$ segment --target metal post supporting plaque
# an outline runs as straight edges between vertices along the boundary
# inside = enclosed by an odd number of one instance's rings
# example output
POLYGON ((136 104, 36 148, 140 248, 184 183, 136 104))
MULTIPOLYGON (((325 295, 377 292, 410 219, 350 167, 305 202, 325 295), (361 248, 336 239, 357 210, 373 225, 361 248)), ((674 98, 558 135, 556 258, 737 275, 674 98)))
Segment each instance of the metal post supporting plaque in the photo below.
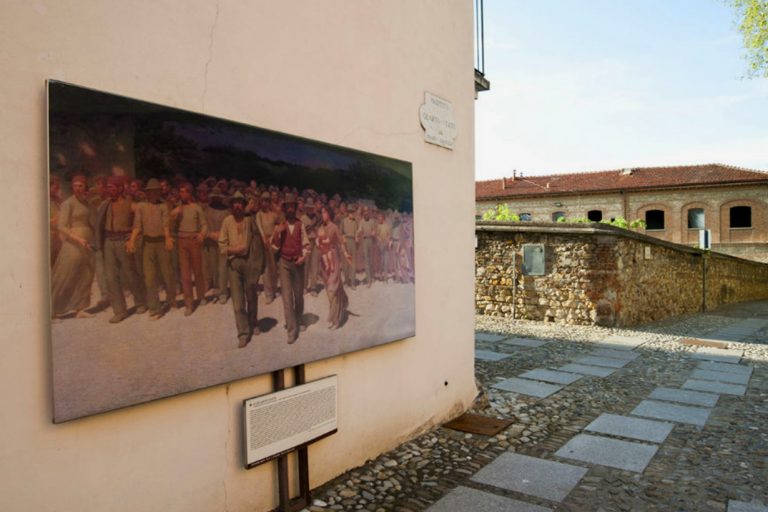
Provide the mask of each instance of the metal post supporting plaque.
POLYGON ((308 445, 337 432, 337 376, 331 376, 307 383, 304 365, 294 366, 294 386, 286 388, 285 370, 279 370, 272 373, 274 392, 264 395, 244 400, 245 466, 249 469, 272 460, 277 460, 277 472, 279 505, 275 512, 297 512, 310 506, 310 491, 308 445), (297 453, 298 479, 298 497, 291 498, 289 474, 289 453, 297 453))

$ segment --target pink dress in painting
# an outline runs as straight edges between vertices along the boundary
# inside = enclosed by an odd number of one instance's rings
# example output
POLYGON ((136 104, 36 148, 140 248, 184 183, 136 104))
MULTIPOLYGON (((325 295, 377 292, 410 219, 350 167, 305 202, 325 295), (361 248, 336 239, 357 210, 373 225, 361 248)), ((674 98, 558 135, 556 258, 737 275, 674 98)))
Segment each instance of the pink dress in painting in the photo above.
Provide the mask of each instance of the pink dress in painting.
POLYGON ((348 298, 344 290, 342 279, 341 255, 343 251, 341 244, 341 234, 337 226, 332 221, 318 227, 316 242, 320 253, 322 276, 329 302, 329 329, 339 328, 346 320, 347 316, 348 298))

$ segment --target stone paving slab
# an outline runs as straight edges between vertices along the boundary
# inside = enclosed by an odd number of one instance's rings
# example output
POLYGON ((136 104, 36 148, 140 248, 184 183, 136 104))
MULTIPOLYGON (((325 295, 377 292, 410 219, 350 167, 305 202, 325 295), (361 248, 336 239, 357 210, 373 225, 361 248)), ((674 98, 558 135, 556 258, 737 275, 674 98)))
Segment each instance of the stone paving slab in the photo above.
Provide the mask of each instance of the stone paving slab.
POLYGON ((571 363, 558 368, 559 371, 599 377, 607 377, 618 370, 612 368, 575 364, 571 363))
POLYGON ((510 345, 528 347, 539 347, 544 345, 548 342, 540 340, 525 338, 511 338, 504 340, 504 343, 510 345))
POLYGON ((509 335, 505 335, 493 333, 475 332, 475 340, 483 342, 497 342, 505 339, 509 337, 509 335))
POLYGON ((731 363, 739 363, 742 357, 743 351, 730 349, 722 349, 711 347, 702 347, 690 356, 696 359, 700 359, 712 361, 731 363))
POLYGON ((673 429, 674 423, 663 422, 605 413, 603 413, 586 427, 585 430, 592 432, 612 435, 657 443, 662 443, 673 429))
POLYGON ((611 358, 598 357, 592 356, 583 357, 573 362, 579 364, 594 366, 600 366, 612 368, 621 368, 627 365, 630 361, 611 358))
POLYGON ((746 391, 746 386, 719 382, 698 380, 694 379, 688 379, 682 386, 681 388, 712 393, 727 394, 738 396, 743 396, 746 391))
POLYGON ((604 348, 604 349, 595 350, 589 355, 600 357, 612 358, 617 359, 621 359, 631 361, 635 359, 640 356, 640 354, 632 351, 611 349, 604 348))
POLYGON ((653 399, 707 407, 715 407, 720 395, 711 393, 682 389, 661 387, 654 390, 648 398, 653 399))
POLYGON ((579 482, 587 472, 587 468, 507 452, 502 454, 471 477, 473 481, 546 499, 561 502, 579 482))
POLYGON ((491 387, 502 390, 541 398, 545 398, 562 389, 564 386, 516 378, 510 378, 496 384, 491 387))
POLYGON ((751 366, 746 366, 738 364, 724 363, 709 361, 702 361, 697 368, 699 369, 716 371, 751 376, 753 369, 751 366))
POLYGON ((426 510, 428 512, 463 512, 467 511, 488 512, 552 512, 551 508, 534 505, 510 498, 462 486, 458 486, 426 510))
POLYGON ((758 502, 754 502, 750 503, 741 501, 729 500, 728 505, 727 512, 768 512, 768 506, 765 506, 758 502))
POLYGON ((617 335, 611 335, 597 342, 597 344, 603 346, 610 345, 610 348, 621 350, 631 350, 644 343, 648 340, 641 336, 617 335))
POLYGON ((582 378, 582 376, 571 373, 557 371, 541 368, 543 369, 535 369, 519 375, 518 377, 528 379, 567 385, 577 381, 582 378))
POLYGON ((725 372, 697 369, 691 374, 691 378, 699 380, 706 380, 736 384, 748 385, 750 377, 746 375, 741 375, 725 372))
POLYGON ((643 400, 631 413, 632 415, 695 425, 698 426, 704 426, 711 412, 711 409, 661 402, 650 400, 643 400))
POLYGON ((579 434, 569 441, 554 454, 557 456, 640 473, 644 470, 658 449, 657 445, 644 444, 613 439, 585 434, 579 434))
POLYGON ((479 350, 475 349, 475 359, 486 361, 499 361, 510 357, 513 355, 509 354, 499 353, 491 351, 485 350, 479 350))

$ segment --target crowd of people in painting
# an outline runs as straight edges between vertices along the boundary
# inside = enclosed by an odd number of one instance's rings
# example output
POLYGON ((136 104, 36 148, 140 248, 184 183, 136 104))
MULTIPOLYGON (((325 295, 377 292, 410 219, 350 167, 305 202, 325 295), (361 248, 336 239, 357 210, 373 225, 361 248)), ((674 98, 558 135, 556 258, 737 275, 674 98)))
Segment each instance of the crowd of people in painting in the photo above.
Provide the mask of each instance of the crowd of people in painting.
POLYGON ((282 300, 288 343, 293 343, 306 326, 302 324, 305 293, 315 296, 324 290, 329 302, 328 329, 337 329, 347 321, 349 299, 344 287, 371 286, 374 281, 406 283, 413 282, 413 221, 411 213, 378 209, 373 201, 332 196, 309 189, 301 190, 210 177, 194 184, 180 176, 143 181, 122 176, 97 176, 91 179, 80 173, 71 178, 71 196, 62 200, 60 179, 53 174, 50 183, 51 224, 52 310, 54 319, 91 317, 91 311, 112 308, 111 323, 120 323, 132 313, 159 319, 170 310, 178 307, 177 292, 180 288, 186 317, 205 304, 232 302, 240 347, 245 347, 253 335, 259 334, 258 305, 260 293, 268 305, 279 296, 282 300), (125 300, 129 292, 135 307, 130 311, 125 300), (100 298, 92 305, 92 290, 97 288, 100 298))

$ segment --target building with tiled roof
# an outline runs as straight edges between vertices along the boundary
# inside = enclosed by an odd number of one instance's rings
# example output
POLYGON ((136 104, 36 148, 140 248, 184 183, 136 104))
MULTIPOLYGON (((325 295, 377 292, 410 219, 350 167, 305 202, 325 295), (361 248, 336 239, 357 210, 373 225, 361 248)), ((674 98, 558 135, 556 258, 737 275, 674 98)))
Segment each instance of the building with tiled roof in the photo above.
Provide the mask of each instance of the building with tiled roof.
POLYGON ((620 217, 630 220, 643 219, 646 223, 645 233, 667 241, 690 245, 699 244, 699 230, 711 230, 712 249, 736 256, 768 262, 768 172, 718 164, 685 166, 633 168, 543 176, 526 176, 516 173, 511 177, 476 182, 476 213, 478 217, 498 204, 505 204, 524 221, 544 222, 557 220, 563 216, 567 219, 584 218, 594 221, 609 220, 620 217))

